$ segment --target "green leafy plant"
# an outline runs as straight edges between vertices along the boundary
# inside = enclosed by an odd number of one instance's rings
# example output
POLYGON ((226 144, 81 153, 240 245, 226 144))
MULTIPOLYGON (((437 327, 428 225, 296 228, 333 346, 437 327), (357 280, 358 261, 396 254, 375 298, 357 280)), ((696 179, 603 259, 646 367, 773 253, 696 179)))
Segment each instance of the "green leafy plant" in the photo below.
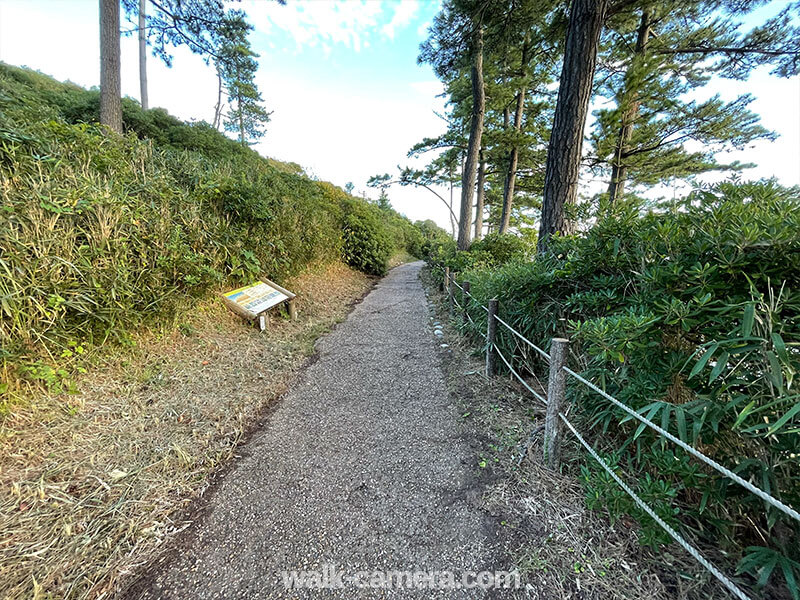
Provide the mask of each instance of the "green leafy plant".
MULTIPOLYGON (((477 304, 498 297, 501 317, 544 349, 555 336, 570 337, 574 368, 633 409, 791 506, 800 506, 800 394, 796 387, 800 362, 800 190, 766 182, 726 183, 665 204, 623 203, 581 235, 553 238, 550 251, 530 261, 514 259, 492 265, 471 255, 443 250, 431 258, 459 272, 458 279, 468 279, 478 302, 467 304, 476 328, 485 329, 486 314, 477 304)), ((797 523, 713 470, 695 460, 591 390, 575 384, 567 392, 579 409, 573 414, 619 472, 661 517, 738 560, 746 547, 760 545, 779 556, 772 569, 758 571, 766 585, 782 585, 782 566, 800 561, 800 530, 797 523)), ((590 507, 606 509, 614 519, 627 514, 639 521, 641 542, 652 547, 669 541, 655 523, 601 470, 590 464, 581 473, 590 507)), ((500 329, 498 345, 505 355, 526 356, 516 339, 500 329)), ((545 367, 535 354, 518 367, 533 372, 545 367)), ((756 574, 751 559, 741 573, 756 574)))
POLYGON ((747 573, 756 578, 758 587, 764 587, 776 571, 781 574, 788 589, 792 596, 793 600, 800 598, 800 588, 797 583, 800 578, 800 563, 787 557, 774 549, 757 546, 752 546, 745 549, 745 555, 740 562, 737 569, 737 574, 747 573))
POLYGON ((83 349, 109 342, 131 343, 129 332, 144 324, 174 322, 178 313, 222 286, 238 286, 264 275, 279 282, 315 262, 340 260, 375 275, 383 272, 390 254, 407 249, 420 251, 422 230, 394 211, 351 196, 335 186, 307 178, 298 166, 266 159, 204 124, 187 124, 160 110, 143 111, 133 100, 124 100, 125 136, 109 136, 97 123, 98 93, 55 81, 34 71, 0 64, 0 178, 3 182, 3 201, 0 216, 0 367, 4 372, 3 394, 8 396, 27 382, 58 392, 70 388, 62 360, 72 360, 79 347, 68 343, 79 338, 83 349))

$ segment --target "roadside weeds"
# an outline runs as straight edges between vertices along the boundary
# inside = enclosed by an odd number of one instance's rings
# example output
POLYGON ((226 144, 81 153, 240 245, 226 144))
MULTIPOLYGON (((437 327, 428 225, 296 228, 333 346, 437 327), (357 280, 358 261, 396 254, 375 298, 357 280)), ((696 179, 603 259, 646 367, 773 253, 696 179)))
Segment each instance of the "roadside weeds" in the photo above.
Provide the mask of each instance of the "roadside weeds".
POLYGON ((275 316, 265 335, 246 325, 215 298, 200 304, 176 329, 164 335, 142 334, 135 349, 105 358, 106 364, 83 377, 78 394, 41 397, 6 416, 0 426, 0 598, 102 598, 112 596, 119 579, 150 561, 165 540, 190 525, 189 505, 208 490, 214 475, 228 463, 243 441, 313 352, 315 339, 339 322, 373 285, 371 279, 338 263, 307 270, 288 285, 297 292, 300 318, 296 323, 275 316))
MULTIPOLYGON (((460 408, 464 424, 480 442, 475 469, 484 472, 482 479, 488 482, 481 501, 482 507, 502 525, 502 544, 510 563, 519 570, 524 589, 518 592, 519 597, 549 599, 572 599, 645 598, 655 600, 682 598, 725 598, 714 586, 709 587, 707 577, 698 576, 693 564, 686 562, 686 577, 672 576, 659 566, 659 558, 638 543, 635 522, 627 518, 611 525, 606 514, 587 510, 578 474, 585 457, 573 440, 567 440, 562 451, 564 462, 560 473, 547 469, 542 462, 542 432, 530 436, 544 421, 544 409, 516 382, 505 376, 486 378, 482 341, 465 337, 457 320, 448 320, 446 298, 438 290, 425 269, 421 276, 434 312, 430 321, 441 324, 445 334, 440 340, 443 367, 450 391, 460 408), (520 461, 523 449, 530 440, 524 459, 520 461)), ((682 558, 670 555, 668 547, 661 555, 673 563, 684 563, 682 558)))

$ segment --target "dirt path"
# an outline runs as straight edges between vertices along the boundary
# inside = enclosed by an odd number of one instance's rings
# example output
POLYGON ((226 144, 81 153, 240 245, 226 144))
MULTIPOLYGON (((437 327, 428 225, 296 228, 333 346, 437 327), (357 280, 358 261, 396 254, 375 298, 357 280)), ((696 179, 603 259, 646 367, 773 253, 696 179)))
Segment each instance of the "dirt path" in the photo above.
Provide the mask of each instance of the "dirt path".
POLYGON ((287 589, 281 573, 290 570, 320 570, 331 566, 347 577, 362 571, 452 571, 458 581, 463 573, 502 569, 496 558, 494 523, 478 509, 475 459, 468 439, 460 432, 457 409, 450 402, 429 322, 429 309, 418 276, 422 262, 394 268, 335 331, 319 342, 319 359, 304 372, 258 434, 242 449, 243 457, 220 483, 199 520, 179 541, 176 551, 132 590, 128 598, 203 598, 426 597, 480 597, 478 590, 435 590, 359 589, 345 580, 342 590, 287 589))

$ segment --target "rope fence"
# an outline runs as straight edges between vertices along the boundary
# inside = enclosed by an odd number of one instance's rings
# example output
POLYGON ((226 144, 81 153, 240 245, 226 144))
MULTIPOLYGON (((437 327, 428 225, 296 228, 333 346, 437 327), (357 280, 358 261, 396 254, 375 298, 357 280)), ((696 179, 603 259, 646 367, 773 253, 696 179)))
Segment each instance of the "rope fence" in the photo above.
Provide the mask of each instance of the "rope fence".
POLYGON ((671 441, 684 450, 730 479, 734 481, 755 495, 794 519, 800 522, 800 513, 752 484, 696 449, 657 425, 604 391, 567 367, 563 367, 564 371, 623 410, 631 416, 671 441))
POLYGON ((574 371, 566 365, 569 341, 561 338, 553 338, 549 354, 532 342, 498 315, 498 300, 492 299, 486 307, 470 294, 470 283, 465 280, 461 286, 448 268, 444 268, 444 281, 441 290, 447 294, 451 317, 455 314, 455 305, 463 315, 463 323, 476 324, 468 312, 467 297, 488 313, 487 334, 477 331, 486 341, 486 375, 491 376, 496 374, 494 357, 499 357, 514 378, 535 398, 547 407, 544 441, 544 457, 548 466, 554 467, 558 465, 561 422, 574 435, 577 440, 639 507, 646 513, 734 596, 742 600, 750 600, 748 596, 727 576, 704 557, 702 553, 668 524, 621 479, 613 469, 583 437, 565 415, 568 410, 562 412, 561 407, 565 402, 566 377, 568 376, 597 393, 623 411, 699 460, 741 486, 765 502, 800 522, 800 513, 651 421, 574 371), (535 351, 548 363, 550 369, 547 387, 547 398, 536 391, 520 374, 509 359, 501 351, 496 343, 497 323, 503 326, 521 342, 535 351), (454 287, 461 290, 462 304, 455 299, 454 287))
POLYGON ((498 316, 495 316, 498 322, 504 326, 513 334, 524 343, 531 347, 534 350, 543 357, 545 361, 549 363, 550 358, 549 354, 534 344, 515 329, 502 319, 498 316))
POLYGON ((534 390, 532 388, 517 372, 495 344, 494 346, 494 350, 506 365, 509 370, 520 383, 538 400, 545 405, 547 405, 547 400, 541 395, 534 390))
POLYGON ((750 600, 748 596, 725 575, 704 557, 701 552, 687 541, 669 525, 626 484, 598 454, 594 449, 578 432, 572 424, 564 415, 560 414, 561 419, 567 427, 590 454, 615 481, 636 503, 642 509, 694 558, 723 584, 733 595, 742 600, 750 600))

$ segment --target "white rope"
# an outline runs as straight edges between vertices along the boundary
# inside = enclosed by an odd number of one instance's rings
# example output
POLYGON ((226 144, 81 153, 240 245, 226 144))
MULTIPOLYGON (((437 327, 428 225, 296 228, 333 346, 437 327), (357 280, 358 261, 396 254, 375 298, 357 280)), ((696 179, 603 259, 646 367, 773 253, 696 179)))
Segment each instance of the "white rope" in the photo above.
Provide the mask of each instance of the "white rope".
MULTIPOLYGON (((488 336, 484 333, 478 328, 474 330, 486 340, 488 336)), ((465 313, 467 317, 467 318, 472 325, 476 325, 474 320, 472 318, 468 313, 465 313)))
POLYGON ((534 344, 502 319, 499 316, 495 315, 495 318, 510 331, 515 335, 521 340, 532 348, 542 356, 545 360, 549 362, 549 354, 534 344))
POLYGON ((489 309, 478 301, 471 293, 465 290, 463 290, 466 295, 471 299, 477 303, 478 303, 478 306, 488 313, 489 309))
POLYGON ((541 402, 546 405, 547 403, 545 398, 531 388, 524 380, 514 369, 499 349, 496 344, 493 344, 494 349, 511 372, 526 389, 536 398, 541 402))
POLYGON ((563 367, 564 371, 607 399, 630 415, 668 439, 684 450, 739 484, 743 487, 769 504, 779 509, 796 520, 800 522, 800 513, 762 490, 681 440, 647 419, 635 411, 567 367, 563 367))
POLYGON ((741 600, 751 600, 742 590, 705 558, 702 554, 656 514, 651 507, 646 504, 606 463, 576 430, 563 414, 559 413, 559 417, 572 432, 578 440, 603 468, 642 509, 694 558, 723 584, 732 594, 741 600))
MULTIPOLYGON (((740 485, 764 501, 778 509, 794 519, 800 522, 800 513, 723 466, 644 417, 619 401, 592 383, 565 366, 563 370, 607 399, 633 417, 654 430, 674 443, 684 450, 740 485)), ((517 337, 536 351, 544 358, 549 361, 549 355, 543 350, 534 344, 501 318, 495 314, 496 319, 517 337)), ((494 347, 503 361, 520 382, 540 401, 547 402, 542 397, 531 389, 517 373, 502 354, 496 345, 494 347)), ((453 279, 453 283, 463 290, 453 279)))

